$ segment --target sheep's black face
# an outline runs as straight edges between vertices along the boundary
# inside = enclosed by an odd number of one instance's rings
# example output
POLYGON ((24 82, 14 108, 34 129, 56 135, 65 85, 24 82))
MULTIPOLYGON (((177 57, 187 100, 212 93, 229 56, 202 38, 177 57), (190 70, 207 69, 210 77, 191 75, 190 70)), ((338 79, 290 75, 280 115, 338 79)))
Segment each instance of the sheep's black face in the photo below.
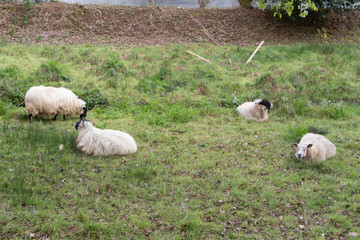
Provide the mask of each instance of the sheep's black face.
POLYGON ((82 119, 78 121, 77 121, 74 127, 77 131, 81 123, 82 122, 86 120, 82 119))
POLYGON ((273 106, 268 100, 264 99, 258 104, 264 105, 267 109, 272 109, 273 107, 273 106))
POLYGON ((82 119, 86 117, 87 113, 87 108, 85 107, 81 108, 85 111, 81 114, 80 115, 80 119, 82 119))

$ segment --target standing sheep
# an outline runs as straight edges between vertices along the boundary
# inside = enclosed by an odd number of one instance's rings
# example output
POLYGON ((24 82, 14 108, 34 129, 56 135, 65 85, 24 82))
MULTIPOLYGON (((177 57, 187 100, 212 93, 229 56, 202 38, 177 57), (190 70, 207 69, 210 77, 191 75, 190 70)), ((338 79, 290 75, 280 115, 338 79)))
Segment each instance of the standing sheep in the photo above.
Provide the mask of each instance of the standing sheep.
POLYGON ((86 117, 87 109, 85 105, 85 101, 78 98, 71 90, 64 88, 46 87, 41 85, 32 87, 28 90, 25 96, 25 104, 26 112, 29 116, 29 121, 32 121, 32 117, 35 116, 41 115, 45 118, 50 118, 54 113, 55 115, 53 119, 55 121, 58 114, 62 114, 65 121, 67 115, 80 114, 80 118, 86 117))
POLYGON ((95 127, 93 122, 85 119, 82 119, 75 123, 75 129, 79 131, 78 137, 76 141, 76 146, 86 154, 100 155, 104 156, 115 155, 122 155, 135 153, 137 150, 137 146, 135 140, 128 134, 124 132, 114 130, 104 129, 106 130, 99 129, 95 127))
POLYGON ((268 110, 272 109, 274 107, 273 106, 269 101, 265 99, 261 100, 262 99, 258 99, 253 102, 246 102, 239 106, 238 106, 236 110, 238 111, 239 117, 243 117, 246 119, 250 120, 254 120, 260 123, 268 120, 268 110))
POLYGON ((295 157, 299 160, 308 160, 314 162, 320 162, 332 157, 336 156, 336 148, 333 143, 321 135, 310 133, 306 133, 302 138, 299 144, 293 142, 293 146, 297 148, 295 155, 295 157))

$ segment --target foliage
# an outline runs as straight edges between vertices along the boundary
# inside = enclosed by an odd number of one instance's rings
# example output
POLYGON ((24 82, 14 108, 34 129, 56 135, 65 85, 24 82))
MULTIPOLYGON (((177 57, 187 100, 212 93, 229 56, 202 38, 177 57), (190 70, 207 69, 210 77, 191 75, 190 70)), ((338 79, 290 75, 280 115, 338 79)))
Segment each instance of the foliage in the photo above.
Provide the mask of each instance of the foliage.
POLYGON ((59 62, 50 60, 49 62, 41 64, 39 68, 35 74, 35 78, 43 81, 56 82, 64 81, 65 82, 70 82, 71 80, 70 78, 66 76, 64 68, 59 62))
POLYGON ((269 8, 274 12, 274 16, 278 15, 282 19, 282 13, 284 12, 296 20, 298 15, 300 18, 304 18, 308 16, 309 11, 318 11, 318 9, 325 9, 325 11, 321 11, 321 13, 324 17, 328 14, 330 9, 334 9, 336 11, 341 11, 351 9, 359 6, 354 5, 358 0, 338 0, 334 1, 324 0, 260 0, 258 4, 260 8, 264 10, 264 9, 269 8))
POLYGON ((0 67, 0 98, 4 101, 8 101, 16 105, 20 104, 24 99, 24 97, 29 85, 29 81, 26 81, 21 74, 19 68, 15 66, 11 66, 1 69, 0 67))
POLYGON ((86 102, 86 105, 89 110, 90 110, 96 107, 100 107, 108 105, 109 103, 108 99, 103 95, 99 89, 92 89, 90 90, 86 89, 86 90, 80 93, 79 96, 82 99, 86 102))
POLYGON ((263 10, 265 10, 269 5, 270 9, 274 11, 274 16, 278 15, 280 19, 281 17, 282 19, 282 13, 283 11, 290 16, 296 11, 299 10, 298 16, 305 18, 308 14, 308 10, 312 10, 317 11, 318 9, 315 4, 313 0, 294 0, 296 1, 292 0, 291 1, 287 0, 259 0, 259 7, 263 10))

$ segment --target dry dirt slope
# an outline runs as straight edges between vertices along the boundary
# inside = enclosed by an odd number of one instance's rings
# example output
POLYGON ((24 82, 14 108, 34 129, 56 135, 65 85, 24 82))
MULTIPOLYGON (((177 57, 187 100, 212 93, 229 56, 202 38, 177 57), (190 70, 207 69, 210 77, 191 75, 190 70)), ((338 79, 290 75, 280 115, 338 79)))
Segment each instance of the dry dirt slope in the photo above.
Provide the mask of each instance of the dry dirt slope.
POLYGON ((346 18, 333 14, 330 19, 317 21, 314 25, 298 25, 286 19, 281 20, 273 17, 271 12, 264 12, 260 10, 251 8, 219 9, 204 10, 194 9, 138 7, 108 6, 94 5, 73 5, 62 3, 48 3, 26 7, 21 4, 0 4, 0 36, 3 40, 27 43, 38 42, 75 44, 73 43, 116 44, 126 45, 131 44, 150 45, 175 43, 206 42, 211 41, 202 30, 201 24, 222 44, 235 44, 240 46, 253 45, 265 40, 267 44, 288 43, 319 41, 317 29, 325 28, 331 41, 343 41, 358 42, 360 38, 360 11, 354 11, 346 14, 346 18))

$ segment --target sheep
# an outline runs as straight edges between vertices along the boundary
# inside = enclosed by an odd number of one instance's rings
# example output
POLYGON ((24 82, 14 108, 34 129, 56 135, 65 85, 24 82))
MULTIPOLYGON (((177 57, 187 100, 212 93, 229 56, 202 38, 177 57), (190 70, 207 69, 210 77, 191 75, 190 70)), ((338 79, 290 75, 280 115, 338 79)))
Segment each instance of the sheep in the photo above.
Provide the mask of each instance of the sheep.
POLYGON ((55 115, 53 119, 55 121, 58 114, 62 114, 65 121, 67 115, 80 114, 80 118, 86 117, 87 112, 86 103, 82 100, 77 97, 71 90, 64 88, 46 87, 41 85, 32 87, 28 90, 25 96, 25 104, 26 112, 29 116, 29 121, 32 122, 32 116, 35 116, 36 120, 38 115, 41 115, 45 118, 50 118, 54 113, 55 115))
POLYGON ((246 102, 239 106, 238 106, 236 110, 238 111, 239 117, 243 117, 246 119, 250 120, 254 120, 260 123, 268 120, 268 110, 272 109, 274 107, 273 106, 268 100, 264 99, 257 99, 253 102, 246 102))
POLYGON ((137 146, 135 141, 132 136, 124 132, 113 130, 106 129, 104 130, 95 127, 93 122, 86 119, 82 119, 75 123, 75 129, 79 131, 79 134, 77 138, 76 143, 77 148, 81 150, 86 154, 92 154, 96 156, 100 155, 102 156, 131 154, 137 152, 137 146))
POLYGON ((300 143, 298 144, 293 142, 293 146, 297 148, 295 155, 296 159, 301 160, 308 160, 312 162, 320 162, 332 157, 336 156, 336 148, 334 144, 323 136, 318 134, 308 133, 302 137, 300 143))

